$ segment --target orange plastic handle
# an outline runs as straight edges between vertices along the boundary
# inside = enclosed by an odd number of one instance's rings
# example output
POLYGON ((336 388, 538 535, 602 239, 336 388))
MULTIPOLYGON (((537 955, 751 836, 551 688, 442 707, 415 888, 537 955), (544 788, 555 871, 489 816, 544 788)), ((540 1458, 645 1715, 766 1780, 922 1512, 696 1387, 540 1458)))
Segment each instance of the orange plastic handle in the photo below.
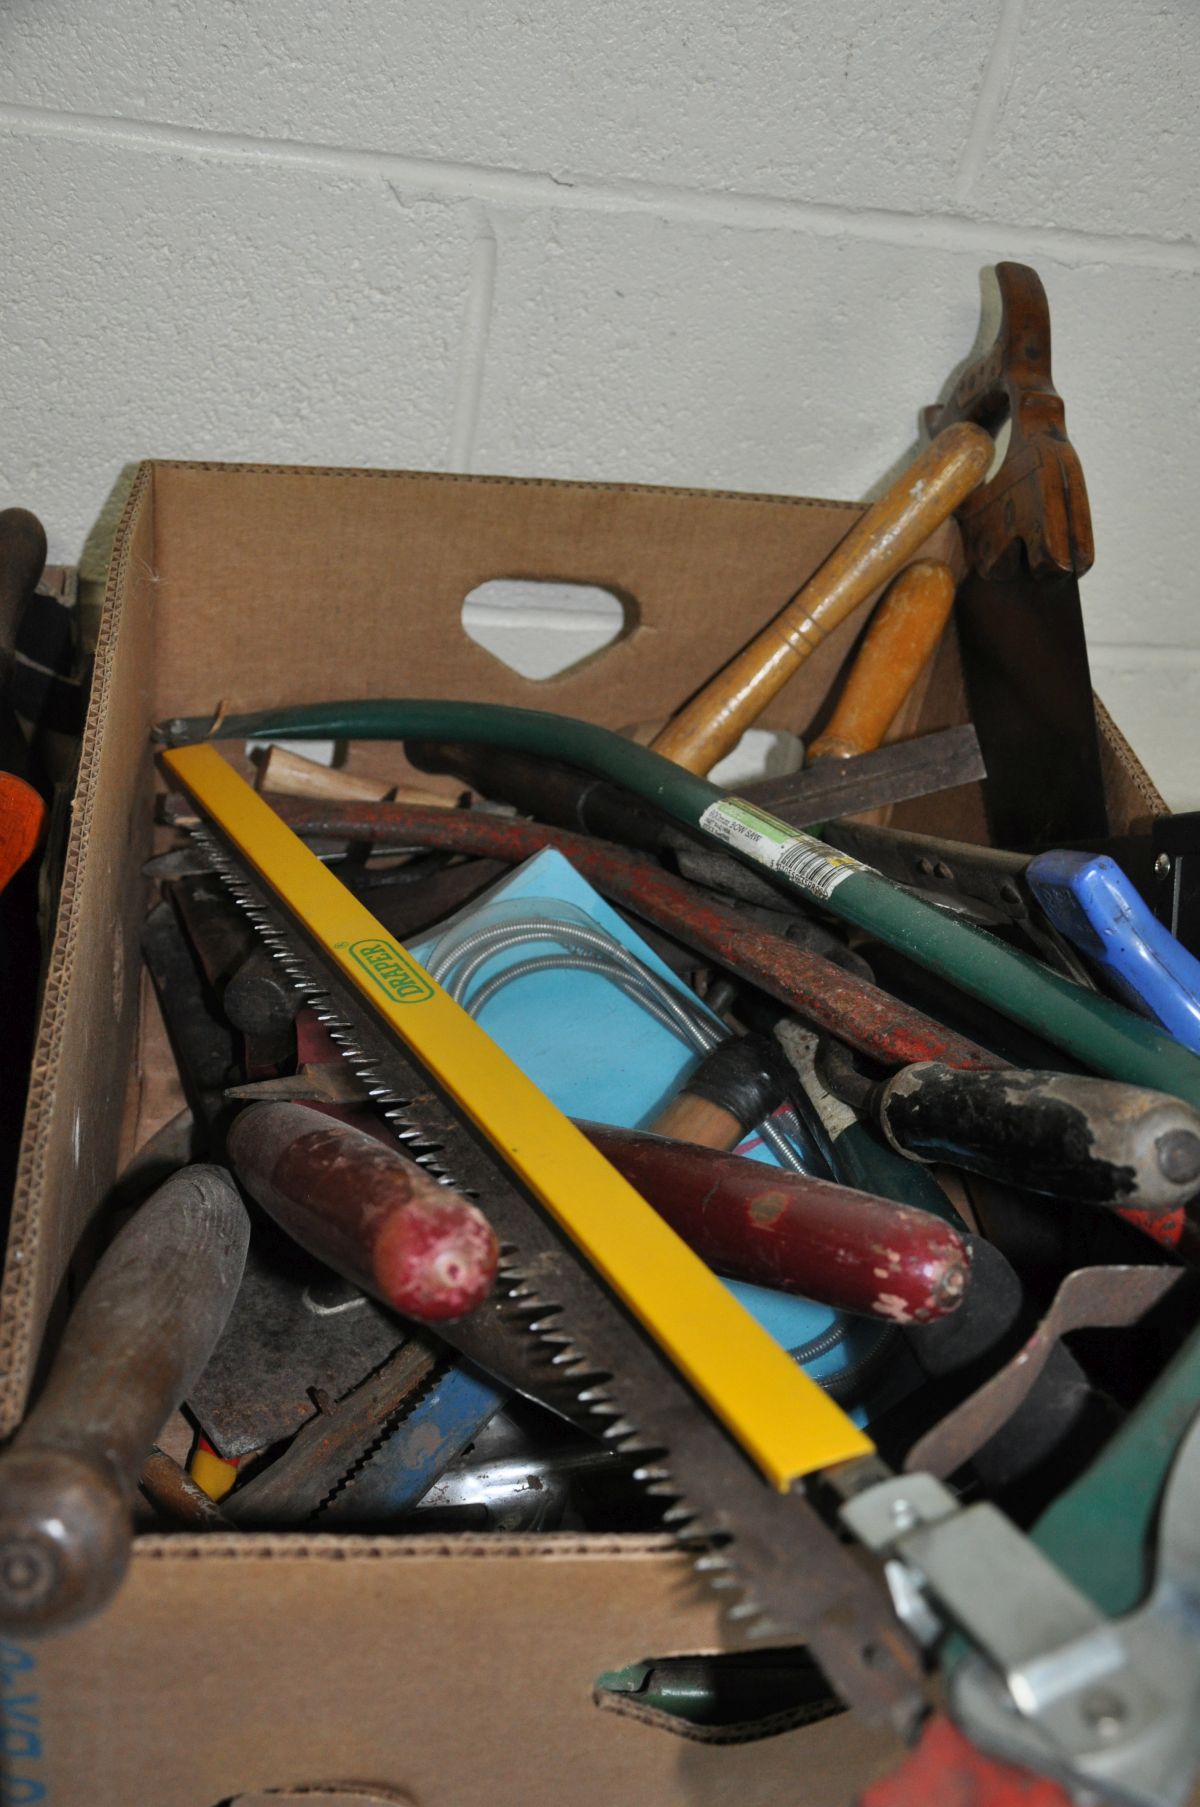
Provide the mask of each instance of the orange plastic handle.
POLYGON ((653 749, 691 771, 704 774, 727 753, 819 643, 880 586, 892 578, 984 479, 992 459, 993 441, 981 427, 963 421, 941 433, 878 501, 865 512, 813 577, 779 615, 681 710, 652 742, 653 749))
POLYGON ((850 758, 877 748, 936 647, 952 610, 955 588, 950 567, 935 561, 920 561, 901 572, 874 613, 844 689, 827 729, 808 746, 809 761, 827 757, 850 758))
POLYGON ((0 772, 0 892, 4 889, 15 874, 27 861, 38 845, 46 820, 46 806, 38 792, 24 780, 10 773, 0 772))

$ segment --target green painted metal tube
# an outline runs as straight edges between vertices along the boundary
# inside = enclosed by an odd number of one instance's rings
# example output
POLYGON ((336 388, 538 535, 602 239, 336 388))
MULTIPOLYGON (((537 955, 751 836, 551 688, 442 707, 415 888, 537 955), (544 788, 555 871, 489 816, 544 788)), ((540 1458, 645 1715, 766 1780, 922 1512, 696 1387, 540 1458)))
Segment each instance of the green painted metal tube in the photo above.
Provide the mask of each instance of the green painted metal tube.
POLYGON ((381 699, 296 707, 223 718, 180 718, 161 725, 160 737, 175 745, 206 738, 451 739, 508 747, 563 762, 615 782, 750 862, 767 867, 795 893, 864 929, 1109 1077, 1173 1094, 1200 1109, 1200 1060, 1167 1035, 1112 1000, 1088 992, 1030 958, 910 894, 809 837, 622 736, 588 723, 537 711, 450 701, 381 699))
POLYGON ((1200 1411, 1200 1333, 1197 1329, 1086 1472, 1048 1507, 1032 1530, 1033 1542, 1106 1613, 1115 1616, 1131 1611, 1144 1596, 1151 1577, 1154 1552, 1154 1525, 1171 1469, 1187 1431, 1200 1411))

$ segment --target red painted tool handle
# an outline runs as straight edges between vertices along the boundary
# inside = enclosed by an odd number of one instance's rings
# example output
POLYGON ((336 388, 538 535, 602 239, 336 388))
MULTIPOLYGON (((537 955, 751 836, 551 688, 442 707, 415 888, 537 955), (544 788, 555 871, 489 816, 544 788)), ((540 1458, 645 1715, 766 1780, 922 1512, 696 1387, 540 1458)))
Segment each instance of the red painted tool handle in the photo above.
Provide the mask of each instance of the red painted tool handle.
POLYGON ((1072 1796, 1055 1782, 980 1752, 947 1718, 937 1714, 928 1721, 920 1741, 891 1774, 872 1784, 859 1796, 858 1807, 1071 1807, 1072 1796))
POLYGON ((320 1260, 376 1298, 420 1322, 432 1323, 461 1317, 483 1302, 494 1285, 498 1254, 496 1239, 483 1214, 467 1200, 437 1182, 419 1166, 364 1131, 301 1103, 265 1103, 251 1106, 236 1118, 228 1138, 228 1153, 239 1180, 288 1235, 320 1260))
POLYGON ((196 1165, 173 1176, 133 1217, 100 1259, 68 1322, 43 1392, 0 1464, 0 1630, 22 1636, 58 1630, 94 1613, 116 1591, 127 1564, 131 1537, 130 1508, 142 1464, 157 1434, 204 1367, 234 1303, 246 1256, 250 1226, 241 1198, 223 1169, 196 1165))
POLYGON ((670 1141, 653 1134, 588 1123, 580 1125, 594 1145, 697 1253, 727 1276, 798 1294, 837 1308, 897 1323, 924 1322, 947 1315, 961 1304, 969 1281, 969 1253, 961 1237, 948 1225, 930 1215, 818 1179, 789 1173, 721 1151, 670 1141))
POLYGON ((558 850, 604 895, 746 979, 805 1018, 889 1068, 929 1058, 969 1070, 1002 1067, 1005 1062, 842 967, 746 920, 745 916, 647 860, 610 843, 563 830, 472 811, 444 811, 399 804, 318 804, 280 799, 277 811, 296 833, 454 850, 517 863, 550 846, 558 850))

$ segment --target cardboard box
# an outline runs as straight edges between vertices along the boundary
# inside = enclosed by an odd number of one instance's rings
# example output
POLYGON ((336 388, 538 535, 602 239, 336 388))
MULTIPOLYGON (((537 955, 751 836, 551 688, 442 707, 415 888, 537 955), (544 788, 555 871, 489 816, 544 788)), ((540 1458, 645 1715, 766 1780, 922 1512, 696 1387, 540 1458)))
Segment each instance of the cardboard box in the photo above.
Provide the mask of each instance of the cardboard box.
MULTIPOLYGON (((137 955, 155 784, 148 729, 166 715, 397 693, 491 700, 578 714, 613 727, 663 718, 776 611, 845 532, 858 510, 847 504, 735 494, 399 473, 152 463, 140 467, 114 546, 62 900, 38 1041, 0 1309, 0 1436, 17 1424, 70 1286, 68 1272, 122 1159, 178 1105, 177 1085, 137 955), (468 591, 491 577, 536 577, 606 585, 623 600, 627 630, 613 647, 545 683, 522 679, 465 636, 460 613, 468 591)), ((56 1807, 206 1807, 230 1801, 412 1802, 431 1807, 649 1802, 655 1807, 849 1802, 866 1777, 899 1754, 890 1736, 844 1716, 746 1743, 707 1743, 594 1703, 597 1674, 647 1656, 730 1647, 714 1596, 661 1536, 407 1538, 155 1535, 138 1538, 130 1574, 112 1608, 77 1633, 28 1647, 3 1646, 5 1803, 51 1802, 56 1807)), ((821 646, 764 720, 805 732, 861 627, 862 612, 821 646)), ((1117 828, 1164 806, 1102 710, 1107 779, 1117 828)), ((894 733, 966 719, 952 635, 894 733)), ((896 812, 905 825, 983 839, 977 786, 896 812)), ((396 772, 390 749, 356 749, 352 764, 396 772)), ((931 549, 956 560, 957 530, 947 526, 931 549)))

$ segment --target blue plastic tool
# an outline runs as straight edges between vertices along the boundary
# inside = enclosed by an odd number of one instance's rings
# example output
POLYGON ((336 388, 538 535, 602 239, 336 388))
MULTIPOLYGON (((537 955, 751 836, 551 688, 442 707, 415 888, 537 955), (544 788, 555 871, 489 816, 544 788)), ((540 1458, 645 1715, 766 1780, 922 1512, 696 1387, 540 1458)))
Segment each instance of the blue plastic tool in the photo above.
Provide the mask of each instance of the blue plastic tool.
POLYGON ((464 1363, 457 1362, 445 1370, 377 1449, 350 1477, 324 1508, 317 1523, 383 1521, 412 1509, 441 1475, 475 1439, 509 1397, 464 1363))
POLYGON ((1102 972, 1111 989, 1134 1010, 1158 1023, 1188 1049, 1200 1054, 1200 964, 1153 915, 1121 868, 1109 856, 1052 850, 1032 858, 1026 872, 1027 882, 1048 918, 1102 972))

